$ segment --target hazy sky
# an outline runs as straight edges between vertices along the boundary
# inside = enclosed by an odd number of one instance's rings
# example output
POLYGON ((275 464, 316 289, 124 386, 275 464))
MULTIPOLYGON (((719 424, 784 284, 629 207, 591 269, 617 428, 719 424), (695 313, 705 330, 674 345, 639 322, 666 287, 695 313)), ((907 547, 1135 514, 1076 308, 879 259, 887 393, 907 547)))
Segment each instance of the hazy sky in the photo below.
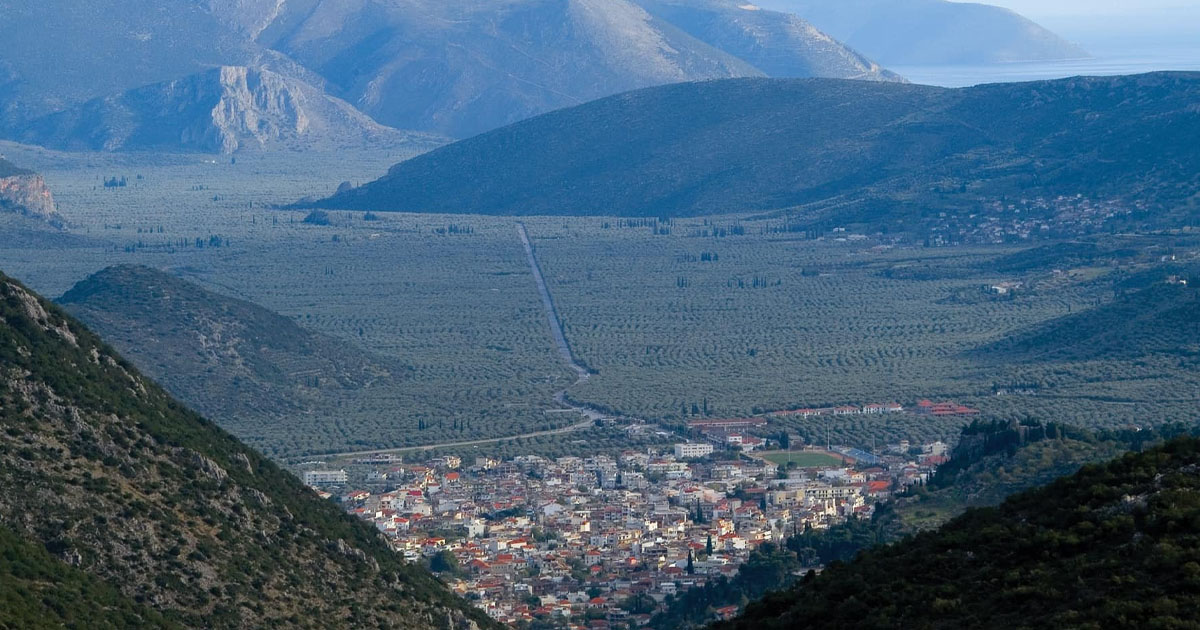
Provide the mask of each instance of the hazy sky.
POLYGON ((1180 0, 981 0, 985 3, 1004 6, 1031 17, 1046 15, 1072 15, 1091 16, 1097 13, 1120 14, 1155 12, 1165 9, 1195 7, 1196 1, 1180 0))

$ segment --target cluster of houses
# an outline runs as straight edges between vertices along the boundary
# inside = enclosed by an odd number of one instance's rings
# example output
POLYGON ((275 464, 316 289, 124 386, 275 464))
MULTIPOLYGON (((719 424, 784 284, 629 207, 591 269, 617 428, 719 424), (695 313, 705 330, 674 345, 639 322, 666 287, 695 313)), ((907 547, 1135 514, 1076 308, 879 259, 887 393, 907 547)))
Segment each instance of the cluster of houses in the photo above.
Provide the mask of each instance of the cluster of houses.
POLYGON ((871 403, 862 406, 850 405, 820 408, 806 408, 776 412, 771 415, 782 416, 798 416, 805 417, 828 416, 865 415, 872 415, 888 413, 897 413, 905 411, 904 407, 898 403, 871 403))
POLYGON ((872 403, 859 406, 852 405, 818 408, 805 408, 775 412, 770 415, 779 417, 796 416, 804 417, 874 415, 905 412, 906 411, 919 415, 949 416, 954 415, 977 415, 980 411, 950 401, 934 403, 928 400, 920 400, 912 409, 907 409, 899 403, 872 403))
MULTIPOLYGON (((712 442, 676 444, 673 453, 628 451, 615 456, 545 458, 525 455, 506 461, 480 457, 469 467, 452 455, 410 465, 385 456, 351 465, 351 471, 310 471, 330 475, 305 475, 306 480, 346 479, 350 482, 316 484, 323 495, 339 500, 349 512, 375 525, 408 560, 429 563, 451 587, 501 622, 516 624, 536 620, 567 628, 643 627, 668 597, 722 575, 732 577, 754 549, 766 541, 780 541, 803 527, 824 528, 854 515, 869 516, 878 500, 931 475, 934 467, 909 451, 892 453, 866 469, 840 467, 782 470, 767 462, 740 457, 729 450, 715 450, 712 442)), ((737 424, 705 427, 711 433, 735 434, 750 427, 737 424)))
POLYGON ((962 214, 939 215, 931 228, 930 245, 945 245, 957 243, 1003 243, 1049 237, 1077 236, 1102 230, 1111 220, 1147 210, 1148 204, 1143 200, 1126 201, 1116 199, 1100 200, 1078 195, 1062 195, 1053 197, 1024 198, 1016 200, 995 200, 982 206, 979 211, 962 214))

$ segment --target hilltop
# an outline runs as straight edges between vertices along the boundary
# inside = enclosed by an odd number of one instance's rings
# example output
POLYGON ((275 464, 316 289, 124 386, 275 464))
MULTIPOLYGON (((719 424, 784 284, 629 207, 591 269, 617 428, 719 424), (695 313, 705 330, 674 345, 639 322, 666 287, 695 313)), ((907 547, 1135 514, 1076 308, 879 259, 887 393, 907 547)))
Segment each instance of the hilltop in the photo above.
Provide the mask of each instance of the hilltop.
POLYGON ((637 91, 554 112, 445 147, 394 166, 384 178, 316 203, 326 208, 510 215, 577 215, 671 217, 788 209, 799 226, 905 230, 934 220, 955 239, 998 215, 989 207, 1004 198, 1051 200, 1025 209, 1024 217, 1047 217, 1068 229, 1086 229, 1090 222, 1075 217, 1074 201, 1056 197, 1081 193, 1117 205, 1108 211, 1118 220, 1186 221, 1189 192, 1200 170, 1200 157, 1184 139, 1200 127, 1193 105, 1200 91, 1200 73, 1160 73, 1135 76, 1074 79, 953 89, 880 82, 746 79, 673 85, 637 91), (948 219, 931 216, 930 209, 947 210, 948 219))
POLYGON ((795 586, 750 605, 742 617, 715 625, 714 629, 773 628, 918 627, 924 628, 1001 627, 1042 628, 1183 625, 1198 606, 1192 585, 1200 548, 1190 528, 1178 525, 1200 517, 1200 485, 1194 472, 1200 468, 1200 439, 1179 438, 1163 446, 1123 456, 1107 464, 1089 466, 1048 486, 1011 497, 999 507, 972 510, 934 531, 922 533, 898 543, 865 551, 851 562, 831 564, 821 575, 809 574, 795 586))
POLYGON ((0 626, 31 614, 65 614, 48 603, 68 592, 84 573, 109 585, 95 594, 125 606, 133 617, 146 607, 183 627, 230 628, 468 627, 491 624, 420 569, 402 563, 373 528, 364 526, 313 494, 292 476, 172 399, 68 315, 10 279, 0 276, 0 511, 0 526, 14 533, 20 564, 0 564, 6 580, 28 580, 30 575, 62 573, 71 578, 57 587, 38 586, 49 594, 39 601, 24 600, 29 609, 0 607, 0 626), (54 562, 30 549, 32 544, 51 552, 54 562))
POLYGON ((254 304, 214 292, 165 272, 145 267, 125 265, 107 268, 79 282, 57 301, 182 401, 251 443, 278 448, 299 425, 301 418, 310 418, 320 426, 310 426, 314 439, 341 430, 336 424, 343 413, 335 410, 342 396, 404 380, 407 368, 341 341, 306 330, 292 320, 254 304))

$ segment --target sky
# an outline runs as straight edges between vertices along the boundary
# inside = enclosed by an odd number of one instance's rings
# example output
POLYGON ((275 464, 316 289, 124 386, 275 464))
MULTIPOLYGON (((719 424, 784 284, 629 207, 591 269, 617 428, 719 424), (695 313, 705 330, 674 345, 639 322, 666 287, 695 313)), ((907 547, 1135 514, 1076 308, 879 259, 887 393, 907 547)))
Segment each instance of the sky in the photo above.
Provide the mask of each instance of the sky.
POLYGON ((1195 1, 1181 0, 981 0, 985 3, 1006 7, 1032 18, 1047 16, 1093 16, 1097 14, 1117 15, 1157 13, 1167 9, 1177 9, 1197 6, 1195 1))
POLYGON ((1002 6, 1018 12, 1096 54, 1154 49, 1195 51, 1200 48, 1200 1, 1194 0, 977 0, 984 3, 1002 6))

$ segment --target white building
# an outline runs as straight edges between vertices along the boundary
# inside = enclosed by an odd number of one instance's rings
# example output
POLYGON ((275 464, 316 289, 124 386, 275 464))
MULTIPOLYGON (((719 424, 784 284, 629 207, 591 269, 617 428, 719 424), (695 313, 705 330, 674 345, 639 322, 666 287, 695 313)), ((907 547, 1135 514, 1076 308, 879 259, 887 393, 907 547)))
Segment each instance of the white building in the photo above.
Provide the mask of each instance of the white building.
POLYGON ((703 457, 711 454, 714 450, 713 444, 708 443, 680 443, 674 445, 675 456, 682 459, 703 457))
POLYGON ((311 486, 334 485, 345 485, 348 481, 348 476, 346 470, 328 471, 315 470, 305 472, 303 479, 305 484, 311 486))

